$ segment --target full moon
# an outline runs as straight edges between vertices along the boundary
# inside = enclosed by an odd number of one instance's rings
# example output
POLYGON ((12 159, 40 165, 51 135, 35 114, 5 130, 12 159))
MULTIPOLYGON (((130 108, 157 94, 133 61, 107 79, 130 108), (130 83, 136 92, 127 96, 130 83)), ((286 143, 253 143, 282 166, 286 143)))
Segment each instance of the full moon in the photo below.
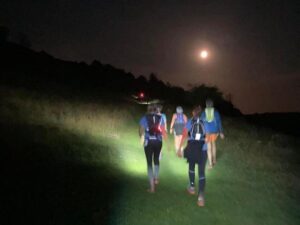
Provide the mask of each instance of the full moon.
POLYGON ((208 57, 208 52, 206 50, 202 50, 199 55, 200 55, 200 57, 204 59, 208 57))

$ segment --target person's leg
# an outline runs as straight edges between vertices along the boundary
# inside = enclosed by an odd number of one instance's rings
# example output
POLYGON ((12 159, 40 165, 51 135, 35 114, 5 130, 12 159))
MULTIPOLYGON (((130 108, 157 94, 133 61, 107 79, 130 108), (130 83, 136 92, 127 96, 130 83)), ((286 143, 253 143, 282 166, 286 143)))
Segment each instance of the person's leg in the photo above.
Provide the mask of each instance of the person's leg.
POLYGON ((201 159, 199 164, 198 165, 198 171, 199 183, 198 196, 198 200, 197 204, 200 206, 204 206, 204 194, 206 181, 205 174, 205 167, 207 159, 207 153, 206 151, 202 151, 201 155, 201 159))
POLYGON ((207 153, 206 151, 202 151, 201 155, 201 159, 199 164, 198 165, 198 169, 199 185, 199 192, 198 190, 199 195, 204 195, 205 185, 205 167, 207 159, 207 153))
POLYGON ((214 140, 212 143, 211 141, 212 149, 212 164, 215 165, 216 163, 216 143, 214 140))
POLYGON ((152 164, 153 152, 153 148, 152 144, 148 143, 148 145, 143 149, 145 149, 145 153, 147 162, 147 172, 150 185, 150 190, 148 191, 153 192, 155 191, 154 186, 154 177, 152 164))
POLYGON ((159 172, 159 156, 161 152, 162 144, 162 142, 158 141, 157 141, 154 146, 153 150, 154 166, 154 180, 155 184, 158 184, 159 172))
POLYGON ((212 163, 212 142, 207 142, 207 149, 208 163, 209 168, 212 168, 213 164, 212 163))
POLYGON ((191 194, 195 194, 195 163, 193 162, 189 162, 189 172, 188 170, 189 178, 189 183, 188 192, 191 194))
MULTIPOLYGON (((180 144, 182 137, 182 135, 178 135, 178 149, 180 144)), ((181 153, 183 153, 183 151, 184 147, 182 146, 180 150, 181 150, 181 153)))
POLYGON ((179 147, 182 135, 174 135, 175 143, 175 151, 177 154, 177 150, 179 149, 179 147))

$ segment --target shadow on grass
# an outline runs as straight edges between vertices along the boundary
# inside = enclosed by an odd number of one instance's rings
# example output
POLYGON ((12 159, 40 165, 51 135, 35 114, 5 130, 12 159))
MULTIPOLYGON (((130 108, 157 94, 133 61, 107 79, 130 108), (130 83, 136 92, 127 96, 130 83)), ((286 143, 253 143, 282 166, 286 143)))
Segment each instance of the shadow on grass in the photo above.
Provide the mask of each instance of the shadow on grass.
POLYGON ((106 146, 100 146, 86 140, 66 131, 60 131, 55 128, 50 129, 41 126, 8 124, 1 122, 0 127, 1 153, 0 159, 2 168, 2 198, 1 202, 3 207, 1 211, 6 224, 53 224, 57 225, 62 224, 110 224, 114 214, 113 210, 118 191, 117 189, 119 180, 115 179, 119 172, 112 168, 104 161, 109 161, 109 154, 110 149, 106 146), (93 162, 93 157, 99 157, 99 153, 102 163, 93 162))

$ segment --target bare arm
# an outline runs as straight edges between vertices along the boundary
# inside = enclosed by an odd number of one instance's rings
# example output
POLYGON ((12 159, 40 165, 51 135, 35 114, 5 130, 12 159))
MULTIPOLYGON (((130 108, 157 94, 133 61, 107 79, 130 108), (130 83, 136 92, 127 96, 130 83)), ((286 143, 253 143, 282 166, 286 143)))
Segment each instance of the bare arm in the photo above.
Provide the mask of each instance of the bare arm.
POLYGON ((138 133, 139 135, 140 139, 140 143, 143 147, 144 143, 144 137, 145 131, 144 127, 140 126, 139 127, 138 133))
POLYGON ((162 133, 162 137, 166 140, 168 139, 167 130, 166 132, 165 126, 160 126, 160 129, 162 133))
POLYGON ((186 124, 188 120, 186 115, 184 114, 183 116, 184 120, 185 125, 186 124))
POLYGON ((223 139, 225 138, 223 131, 223 129, 220 115, 217 111, 216 113, 216 118, 218 125, 219 129, 219 133, 222 140, 223 139))
POLYGON ((170 126, 170 133, 173 133, 173 128, 176 118, 176 114, 173 114, 172 119, 170 126))
POLYGON ((165 125, 165 130, 167 133, 168 128, 167 130, 167 120, 166 118, 165 125))
POLYGON ((138 132, 140 137, 142 137, 144 135, 145 131, 144 127, 140 126, 139 127, 139 131, 138 132))

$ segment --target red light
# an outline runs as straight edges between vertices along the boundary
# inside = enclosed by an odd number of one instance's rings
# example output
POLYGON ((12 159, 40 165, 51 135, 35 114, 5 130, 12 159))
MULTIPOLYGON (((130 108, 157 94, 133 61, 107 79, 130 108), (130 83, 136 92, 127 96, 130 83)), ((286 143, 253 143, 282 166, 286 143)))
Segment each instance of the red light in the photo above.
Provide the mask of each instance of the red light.
POLYGON ((139 95, 140 98, 144 98, 144 93, 142 91, 139 95))

